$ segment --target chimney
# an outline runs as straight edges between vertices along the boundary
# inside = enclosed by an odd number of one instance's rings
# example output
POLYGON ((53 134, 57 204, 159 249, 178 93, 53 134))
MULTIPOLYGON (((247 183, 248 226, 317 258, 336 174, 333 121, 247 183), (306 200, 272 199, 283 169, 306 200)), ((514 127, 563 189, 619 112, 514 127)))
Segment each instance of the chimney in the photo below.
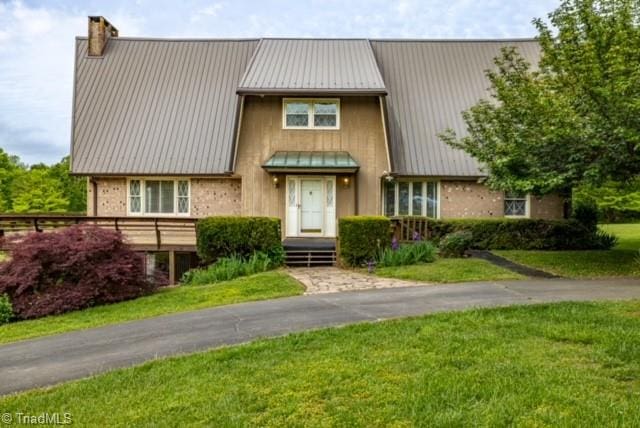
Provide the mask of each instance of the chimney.
POLYGON ((102 16, 88 16, 88 56, 100 57, 103 56, 104 51, 110 37, 118 37, 118 30, 102 16))

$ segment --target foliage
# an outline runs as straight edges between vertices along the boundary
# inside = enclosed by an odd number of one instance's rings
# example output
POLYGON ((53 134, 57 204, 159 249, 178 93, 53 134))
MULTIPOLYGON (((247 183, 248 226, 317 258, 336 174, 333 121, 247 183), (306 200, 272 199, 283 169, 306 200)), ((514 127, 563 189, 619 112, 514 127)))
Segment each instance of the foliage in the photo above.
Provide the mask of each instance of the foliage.
POLYGON ((377 266, 381 267, 400 266, 433 262, 436 258, 436 248, 431 242, 425 241, 416 241, 416 242, 399 246, 397 249, 389 248, 385 248, 380 250, 377 257, 377 266))
POLYGON ((5 343, 32 338, 143 319, 182 312, 250 301, 263 300, 302 294, 304 289, 300 283, 285 273, 277 271, 271 271, 216 284, 193 287, 174 287, 162 288, 150 295, 123 302, 93 307, 60 315, 31 320, 16 322, 0 327, 0 343, 5 343))
POLYGON ((217 283, 223 281, 227 281, 238 277, 251 275, 262 272, 274 269, 282 265, 282 259, 278 258, 274 260, 267 254, 263 252, 256 252, 248 257, 241 257, 236 255, 220 258, 214 263, 205 268, 197 269, 193 269, 185 273, 181 281, 185 285, 204 285, 217 283))
POLYGON ((467 230, 459 230, 446 235, 440 240, 439 247, 439 254, 443 257, 458 258, 464 256, 466 251, 471 248, 473 241, 473 235, 471 231, 467 230))
POLYGON ((238 217, 216 216, 199 220, 197 224, 197 246, 198 254, 203 261, 208 264, 215 262, 218 258, 236 255, 244 259, 256 252, 265 252, 274 263, 281 264, 284 257, 284 252, 282 247, 280 219, 267 217, 238 217))
POLYGON ((12 305, 7 294, 0 294, 0 325, 5 324, 12 320, 13 316, 13 310, 12 305))
POLYGON ((514 48, 505 48, 495 60, 496 69, 486 72, 491 86, 492 101, 484 100, 463 113, 469 136, 460 138, 450 129, 440 135, 446 143, 466 151, 486 165, 489 175, 487 183, 493 188, 508 189, 522 193, 543 194, 570 189, 582 184, 600 184, 608 180, 627 182, 640 174, 640 88, 640 6, 637 0, 565 0, 550 16, 550 26, 541 19, 535 20, 542 52, 539 68, 534 70, 514 48))
POLYGON ((447 235, 455 231, 466 230, 471 231, 473 238, 471 248, 478 249, 558 250, 581 249, 602 249, 605 242, 600 235, 573 219, 567 220, 516 219, 453 219, 449 220, 431 220, 428 225, 430 238, 438 242, 447 235))
POLYGON ((603 222, 623 222, 626 220, 636 220, 640 219, 640 179, 635 179, 629 183, 609 181, 598 187, 594 186, 584 185, 573 190, 573 198, 574 206, 586 203, 596 204, 599 217, 603 222))
POLYGON ((572 217, 588 229, 593 230, 597 229, 598 217, 598 210, 596 204, 592 202, 588 201, 581 201, 580 203, 576 203, 573 209, 572 217))
POLYGON ((381 216, 348 216, 339 218, 339 244, 340 256, 343 263, 348 266, 360 266, 365 263, 375 260, 380 250, 389 247, 391 240, 390 232, 391 230, 391 224, 389 218, 381 216))
POLYGON ((68 412, 85 426, 128 426, 139 420, 150 426, 168 425, 168 421, 186 421, 189 426, 328 426, 353 427, 412 426, 554 426, 625 427, 637 426, 640 414, 636 392, 640 343, 640 302, 572 302, 451 312, 305 332, 195 354, 151 361, 146 364, 101 374, 84 380, 0 398, 1 411, 13 414, 28 410, 31 414, 68 412))
POLYGON ((28 167, 20 162, 18 156, 10 156, 0 148, 0 212, 31 213, 66 212, 84 212, 86 208, 86 180, 81 177, 73 177, 70 175, 69 156, 65 157, 58 163, 51 166, 39 164, 28 167))
POLYGON ((432 263, 392 267, 382 267, 375 270, 378 276, 395 278, 413 281, 420 281, 436 283, 452 283, 476 281, 485 281, 519 279, 525 278, 518 274, 500 267, 496 266, 485 260, 474 258, 438 258, 432 263))
POLYGON ((76 225, 49 233, 31 233, 25 236, 6 238, 6 242, 12 253, 8 261, 0 263, 0 293, 7 293, 11 300, 15 316, 20 319, 36 318, 139 297, 153 291, 154 285, 147 281, 142 257, 124 243, 120 232, 87 225, 76 225))

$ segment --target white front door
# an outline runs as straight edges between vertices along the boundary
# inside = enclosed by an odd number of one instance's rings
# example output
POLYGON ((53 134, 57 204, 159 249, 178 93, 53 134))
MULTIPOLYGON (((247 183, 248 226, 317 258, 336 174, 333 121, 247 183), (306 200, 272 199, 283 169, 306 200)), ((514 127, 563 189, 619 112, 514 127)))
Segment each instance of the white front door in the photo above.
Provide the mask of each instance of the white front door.
POLYGON ((287 176, 286 185, 286 235, 290 237, 303 236, 312 236, 335 237, 336 221, 336 199, 335 176, 287 176))
POLYGON ((300 181, 301 204, 300 211, 300 233, 305 235, 308 234, 315 234, 322 235, 323 231, 323 204, 324 196, 322 179, 310 179, 302 178, 300 181))

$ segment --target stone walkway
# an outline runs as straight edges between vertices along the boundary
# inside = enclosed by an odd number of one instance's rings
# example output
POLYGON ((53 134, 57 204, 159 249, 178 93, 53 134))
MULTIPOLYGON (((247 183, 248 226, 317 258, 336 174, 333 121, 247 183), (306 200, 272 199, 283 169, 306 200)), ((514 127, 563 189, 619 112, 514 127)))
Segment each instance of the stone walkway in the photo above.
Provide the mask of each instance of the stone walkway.
POLYGON ((421 282, 414 282, 390 278, 385 278, 349 270, 332 267, 314 267, 310 268, 291 268, 287 270, 290 275, 302 283, 306 288, 305 294, 320 294, 371 289, 390 288, 430 285, 429 283, 421 282))

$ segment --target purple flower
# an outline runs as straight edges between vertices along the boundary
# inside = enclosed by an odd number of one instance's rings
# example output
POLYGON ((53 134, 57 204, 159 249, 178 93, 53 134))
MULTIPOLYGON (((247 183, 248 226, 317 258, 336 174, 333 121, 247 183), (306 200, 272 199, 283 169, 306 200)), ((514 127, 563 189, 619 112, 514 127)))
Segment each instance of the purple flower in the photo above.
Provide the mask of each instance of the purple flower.
POLYGON ((414 230, 413 235, 413 241, 421 241, 421 237, 419 233, 417 233, 419 232, 414 230))
POLYGON ((394 236, 391 243, 391 247, 393 251, 395 251, 399 249, 399 243, 396 237, 394 236))
POLYGON ((367 264, 368 272, 368 273, 372 274, 375 266, 375 262, 373 260, 369 260, 367 264))

